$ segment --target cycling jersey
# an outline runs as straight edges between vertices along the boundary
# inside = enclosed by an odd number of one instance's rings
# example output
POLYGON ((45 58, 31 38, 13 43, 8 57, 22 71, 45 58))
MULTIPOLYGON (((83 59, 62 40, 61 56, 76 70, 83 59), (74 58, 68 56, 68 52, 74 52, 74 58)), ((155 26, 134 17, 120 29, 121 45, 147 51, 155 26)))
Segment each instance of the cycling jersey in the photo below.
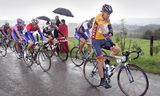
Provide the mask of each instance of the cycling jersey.
POLYGON ((108 49, 106 50, 111 50, 111 47, 115 45, 110 38, 106 39, 106 38, 103 33, 102 34, 100 27, 99 29, 99 25, 103 24, 103 25, 107 32, 108 32, 112 30, 112 27, 109 19, 107 20, 105 20, 102 16, 102 14, 98 14, 95 18, 95 19, 92 29, 92 34, 91 39, 92 37, 92 43, 94 51, 97 57, 98 56, 102 55, 102 53, 101 48, 108 49))
POLYGON ((24 25, 19 26, 21 25, 15 25, 13 28, 12 35, 12 39, 13 37, 14 41, 18 41, 19 38, 17 33, 15 32, 18 31, 20 35, 21 37, 23 35, 23 31, 25 27, 24 25))
POLYGON ((92 29, 92 37, 91 35, 92 39, 105 39, 105 37, 100 28, 99 29, 99 25, 103 24, 103 25, 107 32, 109 32, 110 29, 111 31, 112 27, 110 21, 110 19, 106 20, 102 17, 102 13, 98 14, 95 18, 95 19, 92 29), (107 31, 107 30, 108 30, 109 31, 107 31))
POLYGON ((40 33, 40 29, 38 25, 35 25, 35 26, 31 23, 26 26, 27 31, 32 32, 39 31, 40 33))
POLYGON ((91 34, 89 26, 89 21, 87 20, 85 21, 81 24, 81 25, 76 28, 75 29, 75 36, 79 41, 80 38, 84 38, 86 41, 89 37, 90 39, 90 32, 91 34))
POLYGON ((5 37, 7 35, 11 35, 12 30, 11 27, 7 27, 3 25, 1 31, 2 29, 2 33, 5 37))
POLYGON ((25 34, 25 38, 28 43, 28 40, 33 40, 31 41, 35 44, 36 41, 33 35, 34 32, 38 31, 38 33, 39 33, 42 40, 43 42, 43 39, 44 41, 43 36, 40 29, 38 25, 34 25, 31 23, 29 24, 28 24, 26 28, 27 32, 25 34))

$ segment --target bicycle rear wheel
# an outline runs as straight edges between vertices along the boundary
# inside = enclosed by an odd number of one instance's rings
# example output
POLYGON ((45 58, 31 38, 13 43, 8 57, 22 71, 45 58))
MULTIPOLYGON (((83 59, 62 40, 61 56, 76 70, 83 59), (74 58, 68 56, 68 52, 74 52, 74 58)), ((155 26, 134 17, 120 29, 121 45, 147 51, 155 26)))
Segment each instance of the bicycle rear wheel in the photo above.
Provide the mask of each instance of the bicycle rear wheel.
POLYGON ((66 61, 68 58, 68 51, 67 53, 66 48, 64 44, 60 44, 59 47, 56 48, 59 48, 57 52, 58 53, 58 57, 63 61, 66 61))
POLYGON ((128 65, 121 67, 118 73, 118 77, 117 79, 119 87, 123 93, 127 96, 143 96, 145 95, 147 91, 149 86, 149 82, 147 76, 143 70, 144 69, 142 69, 136 65, 132 64, 128 64, 128 65), (132 78, 133 76, 133 80, 132 78), (130 77, 130 81, 129 79, 130 77))
POLYGON ((38 56, 38 60, 40 64, 40 66, 44 72, 47 72, 51 67, 51 58, 46 55, 45 52, 39 52, 38 56))
POLYGON ((97 62, 93 62, 89 61, 86 60, 84 63, 83 69, 83 73, 85 78, 90 85, 94 87, 98 87, 100 83, 100 78, 98 73, 98 69, 97 62))
POLYGON ((0 42, 0 56, 1 56, 5 57, 7 53, 7 45, 2 42, 1 44, 0 42))
POLYGON ((77 66, 81 66, 82 65, 84 61, 83 58, 78 56, 79 47, 76 46, 72 48, 70 52, 71 61, 77 66))

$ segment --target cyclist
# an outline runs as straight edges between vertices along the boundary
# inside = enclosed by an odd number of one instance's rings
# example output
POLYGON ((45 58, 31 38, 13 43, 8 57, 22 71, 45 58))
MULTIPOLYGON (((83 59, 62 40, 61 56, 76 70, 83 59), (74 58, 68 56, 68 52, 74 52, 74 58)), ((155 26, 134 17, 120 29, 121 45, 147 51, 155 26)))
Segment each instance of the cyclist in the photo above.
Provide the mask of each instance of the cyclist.
POLYGON ((17 24, 13 27, 12 36, 12 37, 14 40, 16 45, 16 49, 18 53, 20 53, 19 55, 19 58, 22 58, 22 54, 20 52, 20 49, 19 44, 18 46, 19 42, 21 42, 23 35, 23 31, 25 27, 22 19, 18 18, 17 20, 17 24))
POLYGON ((56 21, 53 19, 51 19, 49 23, 48 21, 45 28, 44 26, 43 33, 43 35, 47 38, 48 38, 49 43, 50 43, 53 49, 54 45, 53 41, 54 37, 53 33, 55 29, 59 29, 58 28, 56 24, 56 21))
POLYGON ((91 34, 90 30, 92 27, 92 23, 93 25, 94 18, 92 18, 89 20, 84 21, 81 25, 75 28, 75 36, 77 40, 78 38, 79 42, 79 46, 78 57, 79 55, 79 58, 82 51, 83 46, 84 48, 85 42, 86 42, 88 46, 89 53, 91 53, 92 48, 91 43, 91 37, 90 39, 91 34))
POLYGON ((41 31, 38 24, 40 22, 35 18, 34 17, 31 21, 31 23, 30 23, 26 26, 26 30, 27 30, 25 33, 25 37, 27 44, 28 42, 27 49, 27 55, 29 53, 28 50, 29 50, 31 46, 36 44, 36 41, 33 35, 34 32, 38 31, 38 33, 39 33, 42 40, 43 42, 44 39, 41 31))
POLYGON ((110 88, 111 86, 105 79, 104 74, 103 67, 104 69, 105 62, 104 58, 102 54, 101 48, 104 48, 108 50, 111 50, 111 54, 109 54, 113 56, 119 53, 117 52, 120 52, 120 48, 116 46, 115 45, 109 37, 111 37, 113 35, 113 31, 112 26, 110 22, 110 18, 109 20, 110 15, 113 11, 111 6, 107 4, 104 4, 102 7, 101 13, 96 16, 94 22, 92 29, 92 34, 91 39, 92 37, 92 42, 93 48, 95 52, 98 64, 98 69, 99 75, 101 79, 100 84, 100 86, 104 86, 106 88, 110 88), (109 31, 107 33, 107 26, 109 31), (109 39, 106 39, 107 38, 109 39))
POLYGON ((10 26, 9 22, 6 21, 4 25, 0 28, 2 28, 1 31, 2 29, 2 34, 3 38, 7 39, 11 39, 11 35, 12 29, 10 26))

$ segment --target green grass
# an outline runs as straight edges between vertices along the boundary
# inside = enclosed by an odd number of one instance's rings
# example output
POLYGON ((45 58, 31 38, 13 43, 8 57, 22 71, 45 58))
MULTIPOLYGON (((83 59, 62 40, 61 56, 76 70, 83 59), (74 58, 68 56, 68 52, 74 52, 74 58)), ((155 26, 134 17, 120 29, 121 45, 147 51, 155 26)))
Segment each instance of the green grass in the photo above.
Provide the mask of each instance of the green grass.
MULTIPOLYGON (((125 50, 128 50, 130 40, 132 40, 131 46, 133 46, 133 42, 137 44, 137 46, 141 47, 142 51, 143 49, 143 54, 141 55, 139 59, 135 60, 132 60, 131 63, 137 64, 139 66, 147 72, 156 74, 160 74, 160 52, 157 54, 152 55, 154 56, 150 56, 150 41, 148 40, 133 38, 127 38, 126 41, 126 45, 125 50)), ((70 38, 68 39, 69 41, 69 47, 70 49, 74 47, 73 46, 78 44, 78 41, 74 38, 70 38)), ((154 41, 154 45, 156 45, 160 44, 160 41, 154 41)), ((115 38, 111 38, 113 39, 114 42, 115 40, 115 38)))

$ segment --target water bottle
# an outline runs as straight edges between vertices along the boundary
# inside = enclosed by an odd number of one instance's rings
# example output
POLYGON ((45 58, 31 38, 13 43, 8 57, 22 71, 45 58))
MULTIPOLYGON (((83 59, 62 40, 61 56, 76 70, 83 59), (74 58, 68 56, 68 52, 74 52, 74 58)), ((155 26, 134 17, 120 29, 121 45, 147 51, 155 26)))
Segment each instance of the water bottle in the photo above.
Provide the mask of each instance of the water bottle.
POLYGON ((109 76, 110 76, 111 72, 111 70, 109 64, 106 64, 106 75, 109 76))
POLYGON ((115 66, 113 64, 111 67, 111 71, 112 73, 115 68, 115 66))

